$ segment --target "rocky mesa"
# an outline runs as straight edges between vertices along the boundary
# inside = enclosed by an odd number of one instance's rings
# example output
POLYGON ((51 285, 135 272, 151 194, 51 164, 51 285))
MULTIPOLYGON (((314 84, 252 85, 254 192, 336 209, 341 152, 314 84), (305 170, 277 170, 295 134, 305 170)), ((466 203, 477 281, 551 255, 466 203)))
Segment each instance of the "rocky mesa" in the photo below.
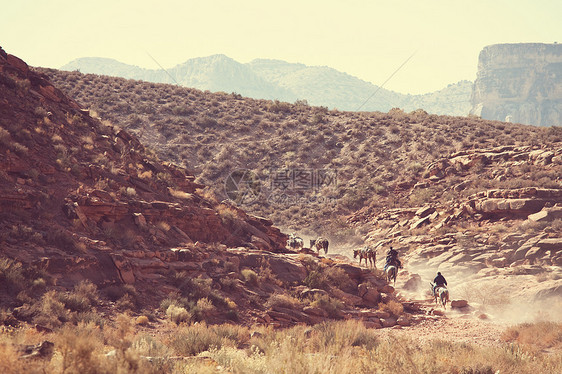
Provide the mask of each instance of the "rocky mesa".
POLYGON ((562 124, 562 45, 556 44, 525 43, 517 44, 501 44, 486 46, 479 54, 478 71, 472 94, 472 106, 471 113, 485 119, 495 120, 544 126, 558 126, 562 124))

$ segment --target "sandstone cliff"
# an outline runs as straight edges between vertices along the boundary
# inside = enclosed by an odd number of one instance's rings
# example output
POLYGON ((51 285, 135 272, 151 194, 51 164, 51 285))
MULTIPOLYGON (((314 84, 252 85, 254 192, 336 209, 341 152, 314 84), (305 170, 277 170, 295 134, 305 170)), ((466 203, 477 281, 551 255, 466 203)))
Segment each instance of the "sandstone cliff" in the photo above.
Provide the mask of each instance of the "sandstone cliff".
POLYGON ((556 44, 523 43, 519 44, 502 44, 487 46, 480 52, 477 77, 473 88, 471 113, 480 116, 484 119, 498 120, 544 126, 558 126, 562 124, 562 45, 556 44))

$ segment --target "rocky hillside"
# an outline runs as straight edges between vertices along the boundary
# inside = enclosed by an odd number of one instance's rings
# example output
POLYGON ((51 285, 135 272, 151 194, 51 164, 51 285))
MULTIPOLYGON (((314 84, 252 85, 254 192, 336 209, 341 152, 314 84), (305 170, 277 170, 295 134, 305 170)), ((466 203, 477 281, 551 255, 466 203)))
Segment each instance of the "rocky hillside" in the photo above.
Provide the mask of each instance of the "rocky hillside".
POLYGON ((254 214, 270 218, 278 225, 313 235, 330 233, 334 239, 344 239, 355 233, 342 218, 366 206, 383 211, 389 208, 415 206, 437 199, 446 202, 453 198, 460 199, 467 193, 492 188, 508 188, 522 186, 557 187, 556 176, 551 174, 521 172, 510 178, 483 178, 473 169, 471 189, 457 191, 451 188, 453 184, 462 182, 464 177, 454 176, 444 185, 440 182, 427 189, 409 191, 419 182, 431 182, 427 168, 434 162, 451 154, 484 148, 507 146, 527 146, 539 150, 562 140, 562 133, 555 128, 549 129, 469 118, 430 115, 423 111, 405 112, 396 108, 388 112, 352 113, 299 104, 250 99, 231 94, 202 92, 194 89, 72 72, 43 70, 62 89, 81 104, 96 111, 100 117, 125 127, 157 151, 160 157, 195 170, 200 182, 213 187, 220 199, 228 199, 225 184, 230 174, 239 169, 250 170, 259 186, 254 198, 237 201, 254 214), (323 179, 318 183, 317 175, 337 177, 323 179))
POLYGON ((104 75, 161 83, 174 83, 187 87, 216 92, 237 93, 247 97, 292 102, 298 99, 307 101, 312 105, 323 106, 345 110, 371 110, 387 111, 396 106, 408 112, 420 108, 430 113, 453 115, 467 115, 470 108, 470 96, 473 83, 464 81, 453 84, 442 90, 422 95, 405 95, 377 87, 373 84, 326 66, 310 66, 278 60, 256 59, 244 65, 224 55, 214 55, 208 57, 191 59, 165 71, 161 69, 152 70, 122 63, 112 59, 100 58, 79 58, 63 66, 61 70, 104 75), (365 102, 376 90, 377 94, 365 102))
POLYGON ((519 44, 502 44, 487 46, 481 52, 479 58, 477 78, 472 96, 472 106, 471 113, 486 119, 498 120, 544 126, 562 126, 562 48, 560 44, 521 43, 519 44))
MULTIPOLYGON (((460 191, 470 192, 446 202, 428 202, 417 207, 397 208, 380 213, 366 209, 357 213, 349 219, 354 222, 367 222, 367 241, 376 245, 394 245, 408 260, 408 270, 416 275, 410 281, 410 288, 415 291, 421 279, 431 279, 437 270, 447 275, 452 292, 474 305, 487 305, 489 312, 506 313, 518 303, 529 308, 520 319, 511 316, 513 320, 523 320, 540 309, 555 319, 562 318, 559 307, 562 288, 562 170, 562 142, 550 149, 533 149, 529 147, 509 147, 475 150, 453 154, 430 165, 428 171, 433 183, 418 183, 409 193, 414 194, 434 188, 436 181, 443 186, 450 185, 451 196, 460 191), (520 187, 489 189, 473 189, 478 179, 515 180, 529 173, 553 176, 552 188, 520 187), (496 296, 483 294, 484 289, 495 290, 496 296), (462 177, 459 183, 451 183, 456 177, 462 177), (493 306, 505 308, 494 311, 493 306)), ((529 186, 539 184, 532 181, 529 186)))
POLYGON ((266 219, 250 215, 228 202, 218 202, 187 170, 159 160, 127 131, 100 122, 49 82, 46 76, 30 70, 22 59, 1 53, 0 58, 0 240, 0 291, 1 323, 13 326, 29 323, 40 331, 50 331, 68 323, 91 322, 99 326, 112 320, 116 313, 126 311, 147 323, 162 324, 164 319, 175 323, 236 321, 243 324, 259 323, 274 326, 286 326, 302 323, 314 324, 329 319, 357 319, 372 327, 389 327, 398 324, 407 325, 425 315, 416 304, 400 302, 379 272, 353 265, 345 257, 326 258, 304 248, 299 253, 285 249, 286 237, 266 219))

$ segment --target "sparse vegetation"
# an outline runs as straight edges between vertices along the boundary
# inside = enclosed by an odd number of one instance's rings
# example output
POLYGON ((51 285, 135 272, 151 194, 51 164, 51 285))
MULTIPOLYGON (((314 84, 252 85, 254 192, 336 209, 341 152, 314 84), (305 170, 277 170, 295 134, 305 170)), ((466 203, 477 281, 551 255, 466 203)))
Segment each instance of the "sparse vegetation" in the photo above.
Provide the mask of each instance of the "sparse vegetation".
MULTIPOLYGON (((310 106, 302 99, 292 104, 277 101, 255 100, 219 93, 214 94, 168 85, 130 81, 123 79, 48 70, 48 74, 70 94, 85 106, 94 106, 101 116, 115 123, 124 123, 145 142, 155 141, 165 145, 157 149, 159 157, 190 167, 196 165, 198 180, 212 187, 216 192, 219 201, 224 199, 224 181, 230 173, 239 168, 249 169, 261 179, 262 195, 270 198, 245 203, 244 209, 254 214, 272 218, 277 225, 292 228, 306 227, 315 232, 335 232, 329 222, 337 221, 341 216, 366 207, 381 211, 388 207, 422 203, 448 198, 433 189, 422 189, 411 195, 398 192, 400 185, 422 176, 430 163, 457 151, 511 144, 518 145, 551 144, 557 135, 556 129, 543 129, 483 120, 477 118, 438 116, 419 110, 407 113, 397 107, 387 112, 358 113, 333 111, 310 106), (337 183, 297 189, 291 184, 283 190, 273 188, 272 172, 279 170, 312 170, 331 170, 337 173, 337 183), (111 100, 98 100, 102 92, 114 92, 111 100), (163 136, 159 141, 151 135, 153 126, 163 136), (144 114, 148 109, 153 117, 149 120, 144 114), (89 86, 91 90, 80 89, 81 84, 89 86), (147 106, 147 100, 153 100, 153 104, 147 106)), ((539 186, 553 186, 553 181, 540 174, 526 174, 523 183, 539 186)), ((481 178, 481 183, 508 184, 515 178, 509 178, 503 182, 481 178)), ((222 217, 225 223, 232 223, 233 215, 226 211, 222 217)), ((473 168, 482 172, 488 165, 476 163, 473 168)), ((340 231, 344 234, 350 225, 345 222, 340 231)))

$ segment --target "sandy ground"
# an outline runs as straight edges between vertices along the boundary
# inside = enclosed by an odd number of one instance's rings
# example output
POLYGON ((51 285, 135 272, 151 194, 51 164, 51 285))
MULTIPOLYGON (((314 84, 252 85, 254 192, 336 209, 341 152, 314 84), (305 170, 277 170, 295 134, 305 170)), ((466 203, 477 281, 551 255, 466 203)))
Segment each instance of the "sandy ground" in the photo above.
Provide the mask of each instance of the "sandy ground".
POLYGON ((484 320, 455 317, 451 318, 447 317, 437 317, 434 319, 425 319, 413 325, 408 327, 388 329, 381 329, 381 336, 392 336, 404 337, 421 342, 426 342, 432 340, 438 340, 449 341, 459 343, 468 343, 483 346, 497 346, 502 344, 501 336, 507 327, 506 325, 484 320))

